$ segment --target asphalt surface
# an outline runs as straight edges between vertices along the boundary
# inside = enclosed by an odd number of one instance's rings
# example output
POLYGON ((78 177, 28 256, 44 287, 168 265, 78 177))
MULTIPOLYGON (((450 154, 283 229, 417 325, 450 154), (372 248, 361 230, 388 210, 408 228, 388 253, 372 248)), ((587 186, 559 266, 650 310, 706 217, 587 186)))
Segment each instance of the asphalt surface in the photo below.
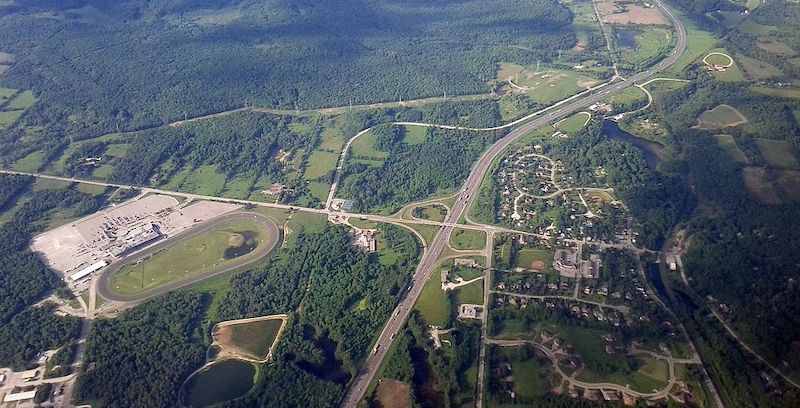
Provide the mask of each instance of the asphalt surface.
POLYGON ((280 240, 280 231, 277 225, 269 218, 260 214, 249 212, 236 212, 223 215, 199 224, 187 230, 165 239, 146 249, 111 263, 101 274, 98 278, 98 292, 101 297, 111 301, 136 303, 196 283, 214 276, 240 268, 255 262, 272 251, 280 240), (125 296, 113 293, 109 287, 112 276, 124 266, 148 257, 179 242, 201 234, 208 231, 222 223, 239 219, 246 219, 255 221, 267 231, 266 241, 260 245, 252 252, 234 259, 229 263, 217 269, 213 269, 203 272, 130 296, 125 296))
POLYGON ((592 94, 544 114, 513 130, 494 144, 483 154, 465 182, 457 200, 445 221, 446 226, 438 232, 420 262, 414 274, 412 286, 387 323, 342 402, 341 407, 355 407, 362 398, 383 360, 392 341, 403 325, 422 290, 426 278, 434 268, 441 253, 452 232, 453 226, 468 209, 492 163, 510 144, 522 136, 536 129, 563 118, 599 102, 663 71, 675 64, 682 55, 686 47, 687 38, 685 29, 680 21, 660 1, 656 0, 657 4, 672 22, 677 34, 676 46, 668 57, 646 71, 632 76, 619 82, 613 83, 592 94))

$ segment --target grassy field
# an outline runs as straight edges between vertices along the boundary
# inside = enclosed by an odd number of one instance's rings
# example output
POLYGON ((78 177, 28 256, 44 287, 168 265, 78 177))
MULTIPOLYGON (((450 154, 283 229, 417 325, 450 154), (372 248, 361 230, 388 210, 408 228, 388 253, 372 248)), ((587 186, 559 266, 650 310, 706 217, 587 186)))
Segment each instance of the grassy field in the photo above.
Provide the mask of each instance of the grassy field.
POLYGON ((778 68, 773 65, 763 61, 745 56, 737 53, 734 57, 740 65, 747 77, 756 80, 766 80, 783 77, 784 73, 778 68))
MULTIPOLYGON (((712 71, 711 74, 718 80, 726 82, 742 82, 746 80, 746 78, 736 62, 724 56, 717 54, 708 56, 705 60, 708 64, 715 65, 717 64, 725 66, 733 62, 732 66, 727 67, 725 71, 712 71)), ((721 48, 715 49, 710 52, 717 52, 729 55, 731 54, 725 49, 721 48)))
POLYGON ((196 168, 184 179, 180 186, 180 190, 203 195, 216 196, 223 190, 226 180, 225 175, 219 172, 216 165, 204 165, 196 168))
POLYGON ((458 288, 454 290, 456 297, 456 302, 459 304, 467 303, 472 304, 483 304, 483 288, 484 284, 483 279, 475 282, 458 288))
POLYGON ((444 327, 450 319, 451 309, 451 304, 447 293, 442 291, 439 273, 440 269, 437 269, 427 280, 414 308, 418 311, 427 324, 440 327, 444 327))
POLYGON ((251 193, 255 180, 255 171, 249 171, 247 172, 238 174, 233 178, 226 181, 221 195, 227 197, 239 199, 246 199, 251 193))
MULTIPOLYGON (((417 207, 421 213, 418 218, 434 221, 441 222, 445 220, 447 214, 447 210, 444 206, 436 204, 430 204, 417 207)), ((411 210, 414 211, 414 209, 411 210)))
POLYGON ((7 127, 14 123, 24 112, 23 110, 19 110, 15 111, 4 111, 0 112, 0 129, 7 127))
POLYGON ((788 170, 779 172, 775 180, 775 184, 790 198, 794 200, 800 200, 800 171, 788 170))
POLYGON ((276 340, 282 323, 282 319, 274 318, 276 319, 261 320, 250 322, 227 325, 220 327, 215 335, 220 344, 238 349, 245 352, 255 359, 262 359, 266 358, 269 351, 273 344, 276 340))
POLYGON ((555 128, 569 134, 573 135, 580 131, 588 122, 591 118, 591 114, 585 112, 581 112, 573 115, 558 122, 554 126, 555 128))
POLYGON ((76 183, 76 190, 80 192, 97 196, 105 193, 108 188, 107 187, 93 184, 81 183, 76 183))
POLYGON ((712 33, 699 29, 695 23, 674 8, 672 10, 685 26, 687 33, 687 45, 686 50, 679 60, 666 72, 673 75, 677 75, 692 63, 706 55, 709 50, 713 48, 717 40, 712 33))
POLYGON ((408 226, 418 232, 424 239, 426 244, 431 243, 436 234, 441 228, 437 226, 420 224, 408 224, 408 226))
POLYGON ((328 174, 332 171, 335 170, 339 156, 338 154, 325 151, 321 151, 317 150, 309 158, 307 162, 307 166, 305 170, 304 177, 307 180, 315 180, 328 174))
POLYGON ((297 242, 298 232, 303 231, 310 233, 322 232, 327 222, 327 216, 324 214, 311 213, 305 212, 297 212, 292 214, 290 219, 286 221, 286 226, 289 231, 285 231, 286 237, 286 245, 290 247, 294 246, 297 242))
POLYGON ((542 272, 552 272, 553 255, 552 251, 535 249, 523 249, 519 251, 516 261, 516 267, 518 267, 531 270, 533 262, 539 261, 544 263, 544 269, 542 272))
POLYGON ((769 96, 781 98, 785 98, 800 99, 800 89, 794 88, 772 88, 760 86, 754 86, 749 88, 749 89, 762 94, 769 96))
POLYGON ((7 106, 6 110, 10 111, 17 110, 24 110, 29 108, 34 105, 37 100, 32 91, 27 90, 14 97, 7 106))
POLYGON ((610 382, 622 385, 629 385, 632 390, 640 392, 651 392, 662 389, 667 385, 668 377, 668 367, 667 363, 653 358, 647 358, 639 357, 637 361, 639 368, 632 372, 621 372, 610 374, 600 374, 588 369, 584 370, 577 375, 578 380, 590 382, 610 382))
POLYGON ((728 105, 720 105, 712 109, 704 112, 697 118, 698 123, 697 128, 707 130, 718 129, 728 127, 733 127, 747 122, 747 118, 735 108, 728 105))
POLYGON ((745 167, 742 171, 742 176, 746 187, 752 197, 758 201, 765 204, 779 204, 781 201, 774 186, 769 180, 766 170, 759 167, 745 167))
POLYGON ((382 151, 375 149, 376 137, 374 132, 370 131, 360 136, 355 142, 353 142, 350 147, 350 155, 357 157, 365 157, 373 159, 380 160, 387 158, 389 154, 388 152, 382 151))
POLYGON ((672 35, 671 31, 661 28, 649 27, 639 28, 643 32, 635 37, 636 46, 632 48, 618 47, 620 51, 621 62, 635 66, 651 60, 660 55, 667 53, 672 43, 672 35))
POLYGON ((743 164, 747 164, 750 162, 745 155, 735 142, 733 136, 729 135, 724 135, 715 135, 714 138, 721 147, 729 154, 732 159, 738 163, 743 164))
POLYGON ((411 390, 410 384, 392 379, 382 379, 379 384, 375 392, 375 397, 378 402, 380 407, 385 408, 410 408, 411 390))
POLYGON ((486 243, 486 236, 485 232, 481 231, 466 230, 458 228, 454 228, 450 237, 450 243, 454 249, 461 250, 479 250, 484 248, 486 243))
POLYGON ((4 88, 0 87, 0 106, 17 93, 17 89, 8 88, 4 88))
POLYGON ((404 126, 405 132, 403 139, 403 142, 409 145, 414 145, 419 144, 425 142, 427 136, 428 128, 420 126, 404 126))
POLYGON ((44 155, 44 151, 35 151, 31 153, 13 163, 12 168, 15 170, 25 172, 35 172, 39 170, 43 164, 44 155))
MULTIPOLYGON (((597 79, 574 71, 542 68, 537 72, 536 66, 523 66, 505 63, 500 65, 496 80, 502 82, 512 81, 515 85, 510 85, 512 90, 517 93, 523 93, 536 103, 545 104, 561 100, 580 92, 598 83, 597 79)), ((506 113, 509 117, 515 115, 512 113, 506 113)))
POLYGON ((69 188, 73 183, 67 181, 47 179, 43 178, 37 178, 32 188, 33 191, 52 190, 63 190, 69 188))
POLYGON ((197 273, 219 267, 231 262, 235 258, 225 259, 226 249, 247 245, 262 245, 267 239, 267 232, 258 225, 247 220, 232 220, 220 224, 208 231, 196 236, 177 243, 153 255, 138 263, 126 266, 112 276, 109 285, 112 291, 121 295, 134 295, 170 282, 191 276, 197 273))
POLYGON ((770 166, 783 169, 797 169, 800 165, 792 153, 789 144, 785 141, 760 138, 756 138, 755 141, 763 158, 770 166))

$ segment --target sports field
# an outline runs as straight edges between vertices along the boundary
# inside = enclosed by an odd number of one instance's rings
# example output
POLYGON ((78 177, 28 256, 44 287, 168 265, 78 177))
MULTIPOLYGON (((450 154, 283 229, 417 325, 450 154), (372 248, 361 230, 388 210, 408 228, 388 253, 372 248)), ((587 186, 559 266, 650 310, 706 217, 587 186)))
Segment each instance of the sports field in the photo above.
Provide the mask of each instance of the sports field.
POLYGON ((109 288, 112 293, 123 296, 132 296, 151 289, 204 272, 223 267, 237 259, 252 252, 268 241, 267 231, 256 222, 243 219, 237 219, 223 222, 200 234, 177 243, 137 263, 125 266, 114 274, 109 280, 109 288))
POLYGON ((519 251, 516 261, 516 267, 543 272, 552 272, 553 254, 551 251, 535 249, 523 249, 519 251))
POLYGON ((740 112, 733 107, 729 105, 722 104, 710 110, 703 112, 697 119, 697 123, 696 128, 706 130, 717 129, 729 127, 734 127, 742 124, 747 123, 748 119, 740 112))
POLYGON ((781 140, 776 140, 760 138, 756 138, 755 141, 762 156, 767 163, 773 167, 785 169, 795 169, 800 167, 800 164, 792 153, 788 142, 781 140))
POLYGON ((277 338, 281 328, 285 320, 282 316, 273 318, 267 317, 267 318, 244 322, 227 324, 224 322, 218 325, 213 332, 213 338, 222 348, 229 348, 241 353, 246 357, 256 360, 263 360, 267 358, 270 350, 277 338))

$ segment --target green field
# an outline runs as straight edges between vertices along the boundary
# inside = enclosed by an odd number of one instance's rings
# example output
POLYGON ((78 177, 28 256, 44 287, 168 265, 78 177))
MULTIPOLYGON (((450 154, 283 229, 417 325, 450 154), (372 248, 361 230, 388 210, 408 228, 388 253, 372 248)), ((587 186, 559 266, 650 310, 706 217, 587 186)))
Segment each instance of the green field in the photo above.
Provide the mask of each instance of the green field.
POLYGON ((698 123, 697 128, 705 130, 719 129, 722 128, 736 126, 747 122, 747 118, 736 109, 728 105, 720 105, 712 109, 704 112, 696 119, 698 123))
POLYGON ((591 118, 591 114, 587 113, 577 113, 556 123, 555 126, 557 129, 569 134, 574 135, 582 129, 585 125, 591 118))
POLYGON ((760 86, 754 86, 749 88, 749 89, 762 94, 769 96, 781 98, 785 98, 800 99, 800 89, 794 88, 772 88, 760 86))
POLYGON ((695 61, 705 56, 709 50, 713 48, 717 40, 712 33, 705 31, 699 29, 692 20, 688 18, 678 11, 673 8, 672 11, 681 21, 685 26, 687 33, 687 46, 685 52, 671 68, 667 72, 674 75, 678 74, 695 61))
POLYGON ((403 142, 409 145, 414 145, 419 144, 425 142, 427 136, 428 128, 421 126, 404 126, 405 131, 403 139, 403 142))
POLYGON ((554 256, 552 251, 535 249, 523 249, 519 251, 516 261, 516 267, 532 270, 532 262, 539 261, 543 262, 545 268, 543 272, 547 272, 552 271, 553 256, 554 256))
POLYGON ((766 80, 783 77, 784 73, 780 69, 773 65, 764 61, 738 54, 737 53, 734 57, 748 77, 755 80, 766 80))
POLYGON ((326 175, 335 170, 339 156, 338 154, 325 151, 316 151, 309 157, 304 175, 305 180, 315 180, 326 175))
POLYGON ((15 122, 24 112, 23 110, 19 110, 15 111, 4 111, 0 112, 0 129, 7 127, 15 122))
POLYGON ((108 188, 105 186, 98 185, 85 183, 76 183, 76 189, 80 192, 97 196, 103 194, 108 188))
POLYGON ((378 150, 374 148, 376 141, 376 137, 374 132, 370 131, 362 135, 351 144, 350 149, 350 155, 357 157, 364 157, 377 160, 381 160, 388 157, 389 153, 384 151, 378 150))
POLYGON ((738 163, 743 164, 748 164, 749 160, 738 146, 734 139, 732 135, 715 135, 714 138, 717 142, 728 154, 732 159, 738 163))
POLYGON ((439 273, 440 269, 437 269, 428 279, 425 284, 418 300, 414 307, 419 312, 421 316, 427 324, 436 326, 443 327, 448 323, 451 312, 451 304, 447 293, 442 291, 439 273))
POLYGON ((459 304, 469 303, 470 304, 483 304, 483 289, 484 283, 482 279, 473 283, 467 285, 461 286, 454 290, 456 301, 459 304))
POLYGON ((252 190, 255 180, 255 171, 248 171, 248 172, 237 174, 234 178, 230 179, 225 182, 224 189, 221 194, 222 196, 240 199, 244 199, 248 198, 252 190))
POLYGON ((32 91, 27 90, 14 97, 7 106, 6 110, 10 111, 17 110, 23 110, 27 109, 33 105, 37 100, 32 91))
POLYGON ((792 153, 788 142, 784 141, 760 138, 756 138, 755 141, 763 158, 770 166, 783 169, 794 169, 799 167, 800 165, 792 153))
POLYGON ((111 277, 109 285, 111 291, 122 296, 134 295, 153 288, 206 271, 223 266, 233 261, 234 257, 225 257, 226 250, 243 246, 251 246, 255 249, 267 240, 266 232, 260 225, 247 220, 236 220, 222 223, 203 233, 175 244, 137 263, 125 266, 111 277))
POLYGON ((194 169, 188 174, 180 185, 180 190, 202 195, 215 196, 219 194, 224 188, 226 180, 225 175, 219 172, 216 165, 203 165, 194 169))
POLYGON ((44 155, 44 151, 35 151, 16 161, 11 167, 15 170, 25 172, 35 172, 39 170, 43 164, 44 155))
POLYGON ((424 239, 426 244, 428 244, 432 241, 436 234, 441 228, 437 226, 432 225, 416 224, 408 224, 408 226, 419 233, 424 239))
MULTIPOLYGON (((711 71, 711 74, 720 81, 729 82, 744 82, 746 79, 735 60, 730 59, 722 55, 715 54, 705 57, 706 62, 712 66, 717 64, 725 66, 733 62, 731 66, 727 67, 725 71, 711 71)), ((731 55, 726 49, 719 48, 709 51, 712 52, 716 52, 731 55)))
POLYGON ((482 231, 466 230, 458 228, 454 228, 450 237, 450 243, 454 249, 461 250, 479 250, 484 248, 486 243, 486 234, 482 231))
POLYGON ((610 382, 622 385, 629 385, 632 390, 640 392, 651 392, 662 389, 667 385, 668 377, 668 367, 667 363, 650 357, 640 357, 636 359, 639 368, 632 372, 621 372, 609 374, 600 374, 588 369, 582 371, 575 377, 579 380, 589 382, 610 382))
POLYGON ((0 87, 0 106, 17 93, 17 89, 8 88, 4 88, 0 87))
POLYGON ((215 335, 220 344, 238 349, 246 352, 255 358, 260 359, 266 358, 269 351, 276 339, 282 323, 282 319, 270 319, 250 322, 226 325, 219 328, 215 335))
POLYGON ((444 206, 436 204, 429 204, 421 206, 412 209, 412 212, 416 212, 418 208, 419 214, 415 217, 417 218, 439 222, 443 222, 445 219, 447 214, 447 210, 444 206))
POLYGON ((300 231, 304 231, 310 233, 321 232, 324 228, 327 222, 327 217, 325 214, 321 214, 305 212, 295 212, 286 223, 287 231, 285 231, 286 237, 285 236, 287 246, 294 246, 297 242, 297 238, 300 231))
POLYGON ((662 28, 646 27, 636 27, 643 32, 635 37, 636 46, 632 48, 618 47, 622 63, 632 67, 638 67, 642 64, 652 61, 660 55, 666 54, 669 50, 672 44, 672 33, 668 30, 662 28))

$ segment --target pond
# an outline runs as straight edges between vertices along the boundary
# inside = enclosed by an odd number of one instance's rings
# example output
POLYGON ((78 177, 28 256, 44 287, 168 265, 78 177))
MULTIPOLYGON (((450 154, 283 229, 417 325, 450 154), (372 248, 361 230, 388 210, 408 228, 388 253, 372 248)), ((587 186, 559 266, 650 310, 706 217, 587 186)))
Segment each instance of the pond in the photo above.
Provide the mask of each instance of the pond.
POLYGON ((211 365, 190 377, 184 386, 181 399, 181 405, 191 407, 204 407, 243 396, 249 392, 253 385, 256 368, 253 364, 244 361, 233 359, 228 359, 211 365))
POLYGON ((668 158, 669 154, 664 146, 658 143, 652 141, 637 137, 620 129, 617 123, 607 119, 603 124, 603 133, 612 139, 626 143, 629 143, 641 151, 645 158, 647 165, 650 169, 655 170, 659 164, 668 158))
POLYGON ((236 233, 242 237, 238 245, 227 247, 224 252, 224 259, 229 260, 245 255, 253 251, 258 246, 258 233, 254 231, 244 231, 236 233))
POLYGON ((615 29, 614 31, 617 37, 618 43, 621 47, 630 48, 635 48, 637 44, 636 43, 636 38, 640 35, 644 33, 642 30, 634 29, 615 29))

